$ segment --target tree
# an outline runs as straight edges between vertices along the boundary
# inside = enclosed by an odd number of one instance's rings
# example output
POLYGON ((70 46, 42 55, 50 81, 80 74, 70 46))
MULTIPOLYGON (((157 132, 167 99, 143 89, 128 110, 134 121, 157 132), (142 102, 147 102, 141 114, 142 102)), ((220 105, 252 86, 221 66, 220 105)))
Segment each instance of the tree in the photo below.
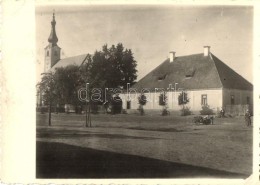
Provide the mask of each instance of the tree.
POLYGON ((189 100, 187 92, 183 91, 179 94, 178 99, 178 103, 181 107, 182 105, 181 114, 182 116, 189 115, 191 114, 190 109, 187 107, 184 106, 189 102, 189 100))
POLYGON ((37 85, 39 89, 40 94, 43 96, 43 101, 47 104, 49 104, 49 119, 48 123, 50 127, 51 125, 51 116, 52 102, 55 97, 56 95, 57 97, 57 93, 55 93, 55 89, 53 89, 55 82, 53 78, 53 74, 51 73, 45 73, 43 77, 42 76, 42 81, 37 85))
POLYGON ((55 87, 55 81, 53 77, 53 73, 44 73, 41 82, 37 83, 38 91, 41 92, 42 100, 44 103, 44 105, 49 105, 51 102, 51 100, 55 100, 57 96, 57 93, 53 87, 55 87))
POLYGON ((159 105, 162 106, 162 114, 163 116, 168 115, 169 115, 169 113, 167 103, 167 99, 168 101, 167 97, 166 92, 164 92, 160 94, 159 99, 159 105))
POLYGON ((59 94, 59 102, 63 104, 71 104, 76 106, 81 104, 80 100, 78 98, 78 90, 84 85, 84 81, 83 80, 82 75, 79 69, 79 66, 75 65, 69 65, 69 66, 57 68, 55 70, 54 77, 56 84, 55 88, 59 94))
POLYGON ((41 92, 43 101, 48 105, 50 101, 54 105, 60 104, 58 105, 71 104, 76 106, 82 104, 78 98, 78 92, 79 88, 81 88, 84 83, 82 75, 79 69, 79 66, 73 65, 68 65, 70 66, 56 68, 54 73, 48 74, 50 73, 44 74, 41 81, 39 84, 39 88, 41 92))
POLYGON ((139 108, 138 109, 141 115, 144 115, 144 111, 143 106, 146 105, 147 101, 147 99, 144 93, 140 94, 140 96, 138 98, 139 108))
MULTIPOLYGON (((55 100, 55 103, 64 104, 72 104, 76 106, 82 104, 78 98, 78 92, 79 88, 85 87, 86 83, 89 83, 89 89, 97 88, 101 88, 102 92, 105 92, 105 88, 126 88, 129 82, 131 86, 134 83, 137 77, 137 72, 136 68, 137 64, 134 59, 132 51, 123 47, 123 44, 120 43, 116 45, 112 45, 109 49, 107 45, 103 46, 101 51, 96 51, 92 56, 88 54, 85 59, 83 64, 81 66, 73 65, 68 65, 70 66, 56 68, 52 76, 52 89, 54 93, 51 97, 55 100)), ((47 84, 47 77, 43 77, 40 83, 39 87, 45 91, 44 95, 44 99, 47 103, 48 100, 47 91, 48 91, 47 84)), ((96 108, 95 104, 101 104, 105 102, 105 93, 101 93, 103 102, 98 102, 90 101, 89 104, 93 104, 92 107, 96 108)), ((92 91, 89 91, 89 95, 91 96, 92 91)), ((115 93, 111 95, 112 97, 115 93)))
POLYGON ((116 45, 118 46, 112 45, 109 49, 107 45, 103 46, 101 51, 96 51, 92 58, 92 66, 90 71, 91 75, 91 79, 95 80, 95 84, 102 88, 114 88, 121 87, 126 88, 128 82, 131 86, 137 78, 137 71, 136 69, 137 63, 134 59, 132 51, 123 47, 123 44, 120 43, 116 45))

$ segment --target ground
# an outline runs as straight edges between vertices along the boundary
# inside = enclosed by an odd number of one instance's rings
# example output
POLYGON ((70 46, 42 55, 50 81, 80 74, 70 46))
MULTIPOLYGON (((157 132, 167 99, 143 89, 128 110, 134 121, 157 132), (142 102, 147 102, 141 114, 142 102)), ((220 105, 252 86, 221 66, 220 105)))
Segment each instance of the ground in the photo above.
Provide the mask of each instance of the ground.
POLYGON ((92 127, 84 127, 85 123, 85 116, 72 114, 52 114, 52 127, 48 126, 48 114, 37 114, 37 141, 36 174, 37 178, 159 178, 214 177, 237 178, 247 178, 252 172, 252 127, 246 127, 243 117, 229 118, 216 118, 213 125, 195 125, 192 121, 193 116, 184 117, 176 115, 164 116, 158 114, 152 113, 144 116, 133 114, 110 115, 104 114, 92 115, 92 127))

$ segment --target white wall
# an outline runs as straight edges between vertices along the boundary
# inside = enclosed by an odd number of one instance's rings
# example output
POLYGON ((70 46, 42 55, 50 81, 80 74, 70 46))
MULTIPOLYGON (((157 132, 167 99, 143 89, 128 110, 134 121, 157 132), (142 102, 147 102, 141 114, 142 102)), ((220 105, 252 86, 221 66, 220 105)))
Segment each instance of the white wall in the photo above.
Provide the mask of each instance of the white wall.
MULTIPOLYGON (((190 100, 187 106, 191 108, 192 111, 197 111, 201 110, 201 98, 202 94, 206 94, 207 96, 207 101, 209 106, 214 109, 217 110, 217 108, 221 108, 222 106, 222 89, 209 89, 207 90, 195 90, 187 91, 188 95, 188 97, 190 100)), ((160 92, 153 92, 151 93, 145 93, 146 96, 148 101, 144 108, 147 109, 162 109, 162 108, 159 104, 159 98, 160 92)), ((124 93, 126 94, 120 94, 121 99, 122 97, 123 103, 123 108, 126 109, 126 101, 130 99, 131 101, 131 109, 136 109, 139 107, 138 100, 138 96, 140 96, 140 93, 132 93, 128 94, 124 93)), ((180 110, 181 107, 178 104, 178 97, 181 92, 180 91, 174 92, 167 92, 168 104, 169 109, 174 110, 180 110)))

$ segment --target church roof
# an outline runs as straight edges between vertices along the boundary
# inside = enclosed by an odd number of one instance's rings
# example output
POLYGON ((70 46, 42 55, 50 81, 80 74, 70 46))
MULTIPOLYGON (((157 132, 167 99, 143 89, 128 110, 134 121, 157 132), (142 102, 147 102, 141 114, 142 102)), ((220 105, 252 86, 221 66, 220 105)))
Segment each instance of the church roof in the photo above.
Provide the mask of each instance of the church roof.
POLYGON ((84 61, 86 60, 87 54, 82 54, 84 55, 81 55, 70 57, 65 58, 58 61, 51 69, 53 71, 56 69, 54 68, 65 67, 69 65, 74 65, 81 66, 84 61))
POLYGON ((132 86, 132 88, 139 90, 146 88, 150 89, 151 91, 157 88, 162 88, 167 89, 171 83, 173 88, 174 88, 175 83, 178 83, 176 87, 177 89, 179 88, 188 90, 203 89, 225 88, 247 90, 253 90, 253 85, 225 64, 215 56, 213 54, 209 54, 209 56, 204 56, 204 53, 185 56, 175 57, 174 61, 172 62, 168 59, 132 86))

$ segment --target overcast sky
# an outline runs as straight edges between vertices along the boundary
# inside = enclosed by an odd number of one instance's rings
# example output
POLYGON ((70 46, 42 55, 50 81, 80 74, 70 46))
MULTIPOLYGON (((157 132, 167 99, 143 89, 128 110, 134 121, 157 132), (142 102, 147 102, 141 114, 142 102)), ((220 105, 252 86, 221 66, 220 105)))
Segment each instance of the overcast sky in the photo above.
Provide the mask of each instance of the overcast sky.
POLYGON ((125 48, 132 49, 135 59, 138 63, 138 80, 164 61, 168 56, 169 51, 176 51, 177 56, 189 55, 203 52, 203 46, 207 45, 211 46, 211 52, 249 81, 253 82, 252 67, 252 49, 253 11, 252 7, 235 6, 191 6, 155 5, 157 6, 140 5, 136 6, 132 5, 117 6, 113 5, 104 6, 40 6, 36 7, 36 24, 38 75, 37 80, 43 71, 44 55, 44 49, 48 44, 47 40, 50 33, 53 8, 55 9, 56 21, 56 31, 59 39, 58 44, 62 49, 63 57, 68 57, 88 53, 92 54, 96 50, 100 50, 104 44, 113 45, 111 44, 123 43, 125 48))

